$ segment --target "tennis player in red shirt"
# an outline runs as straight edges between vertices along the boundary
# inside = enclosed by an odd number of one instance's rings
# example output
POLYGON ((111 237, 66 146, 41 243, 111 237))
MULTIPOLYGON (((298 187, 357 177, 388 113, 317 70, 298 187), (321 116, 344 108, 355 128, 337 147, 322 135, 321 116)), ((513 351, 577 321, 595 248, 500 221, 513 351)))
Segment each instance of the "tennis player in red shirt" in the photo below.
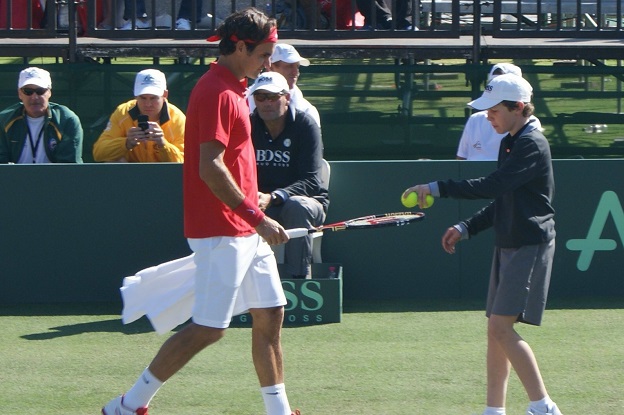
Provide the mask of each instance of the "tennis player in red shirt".
POLYGON ((102 409, 103 415, 146 415, 149 403, 161 386, 199 352, 223 337, 233 316, 249 311, 253 317, 252 336, 252 357, 259 381, 267 415, 294 415, 300 412, 291 410, 285 390, 280 336, 286 301, 281 285, 274 256, 269 244, 287 243, 288 237, 283 228, 259 209, 255 157, 252 143, 249 110, 246 98, 247 78, 255 79, 264 69, 268 69, 277 37, 276 22, 253 7, 232 13, 207 41, 219 41, 220 57, 200 79, 191 93, 186 116, 184 178, 184 230, 194 254, 196 268, 195 297, 192 321, 166 341, 154 359, 127 393, 112 400, 102 409))

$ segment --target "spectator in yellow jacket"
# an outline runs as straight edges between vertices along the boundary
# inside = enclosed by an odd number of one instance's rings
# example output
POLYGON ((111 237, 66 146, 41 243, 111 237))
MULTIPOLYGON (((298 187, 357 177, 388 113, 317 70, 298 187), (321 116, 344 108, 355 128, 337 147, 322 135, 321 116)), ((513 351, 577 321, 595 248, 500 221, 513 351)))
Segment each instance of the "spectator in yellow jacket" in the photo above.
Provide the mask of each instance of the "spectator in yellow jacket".
POLYGON ((167 100, 168 93, 165 75, 160 71, 153 69, 146 69, 138 73, 135 80, 134 89, 135 98, 118 106, 111 116, 105 129, 93 146, 94 161, 105 162, 184 162, 184 148, 185 114, 167 100), (140 120, 140 116, 147 116, 147 121, 140 120))

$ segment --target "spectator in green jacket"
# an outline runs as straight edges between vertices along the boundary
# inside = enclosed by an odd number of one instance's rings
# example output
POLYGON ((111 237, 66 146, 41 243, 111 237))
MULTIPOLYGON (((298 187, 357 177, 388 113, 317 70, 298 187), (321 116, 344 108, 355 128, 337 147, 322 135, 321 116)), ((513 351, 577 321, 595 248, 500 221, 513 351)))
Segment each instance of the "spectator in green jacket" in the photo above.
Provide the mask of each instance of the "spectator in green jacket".
POLYGON ((52 84, 49 72, 38 67, 31 67, 20 71, 18 86, 18 95, 21 102, 13 105, 0 112, 0 163, 26 164, 33 163, 82 163, 83 130, 78 116, 68 108, 62 105, 50 102, 52 84))

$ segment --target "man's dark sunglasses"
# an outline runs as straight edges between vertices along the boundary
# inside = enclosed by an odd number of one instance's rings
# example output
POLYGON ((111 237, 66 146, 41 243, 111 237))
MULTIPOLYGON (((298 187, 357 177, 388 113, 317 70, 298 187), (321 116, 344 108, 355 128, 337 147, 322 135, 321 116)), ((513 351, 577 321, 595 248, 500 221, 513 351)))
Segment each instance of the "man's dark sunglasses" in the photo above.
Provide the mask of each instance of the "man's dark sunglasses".
POLYGON ((254 98, 259 102, 263 102, 268 99, 269 101, 274 102, 278 100, 281 96, 286 95, 282 93, 263 93, 257 92, 253 94, 254 98))
POLYGON ((41 88, 21 88, 21 90, 25 95, 30 96, 34 94, 35 93, 40 96, 46 93, 49 89, 40 87, 41 88))

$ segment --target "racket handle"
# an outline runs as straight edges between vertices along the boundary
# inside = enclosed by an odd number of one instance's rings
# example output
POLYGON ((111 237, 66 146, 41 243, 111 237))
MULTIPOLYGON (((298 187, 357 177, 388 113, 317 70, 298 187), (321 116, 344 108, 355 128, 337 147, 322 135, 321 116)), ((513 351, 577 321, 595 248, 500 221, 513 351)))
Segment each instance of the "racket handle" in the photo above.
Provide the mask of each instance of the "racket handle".
POLYGON ((306 236, 310 233, 308 229, 304 228, 292 228, 294 229, 290 229, 286 230, 286 233, 291 239, 295 238, 299 238, 305 236, 306 236))

